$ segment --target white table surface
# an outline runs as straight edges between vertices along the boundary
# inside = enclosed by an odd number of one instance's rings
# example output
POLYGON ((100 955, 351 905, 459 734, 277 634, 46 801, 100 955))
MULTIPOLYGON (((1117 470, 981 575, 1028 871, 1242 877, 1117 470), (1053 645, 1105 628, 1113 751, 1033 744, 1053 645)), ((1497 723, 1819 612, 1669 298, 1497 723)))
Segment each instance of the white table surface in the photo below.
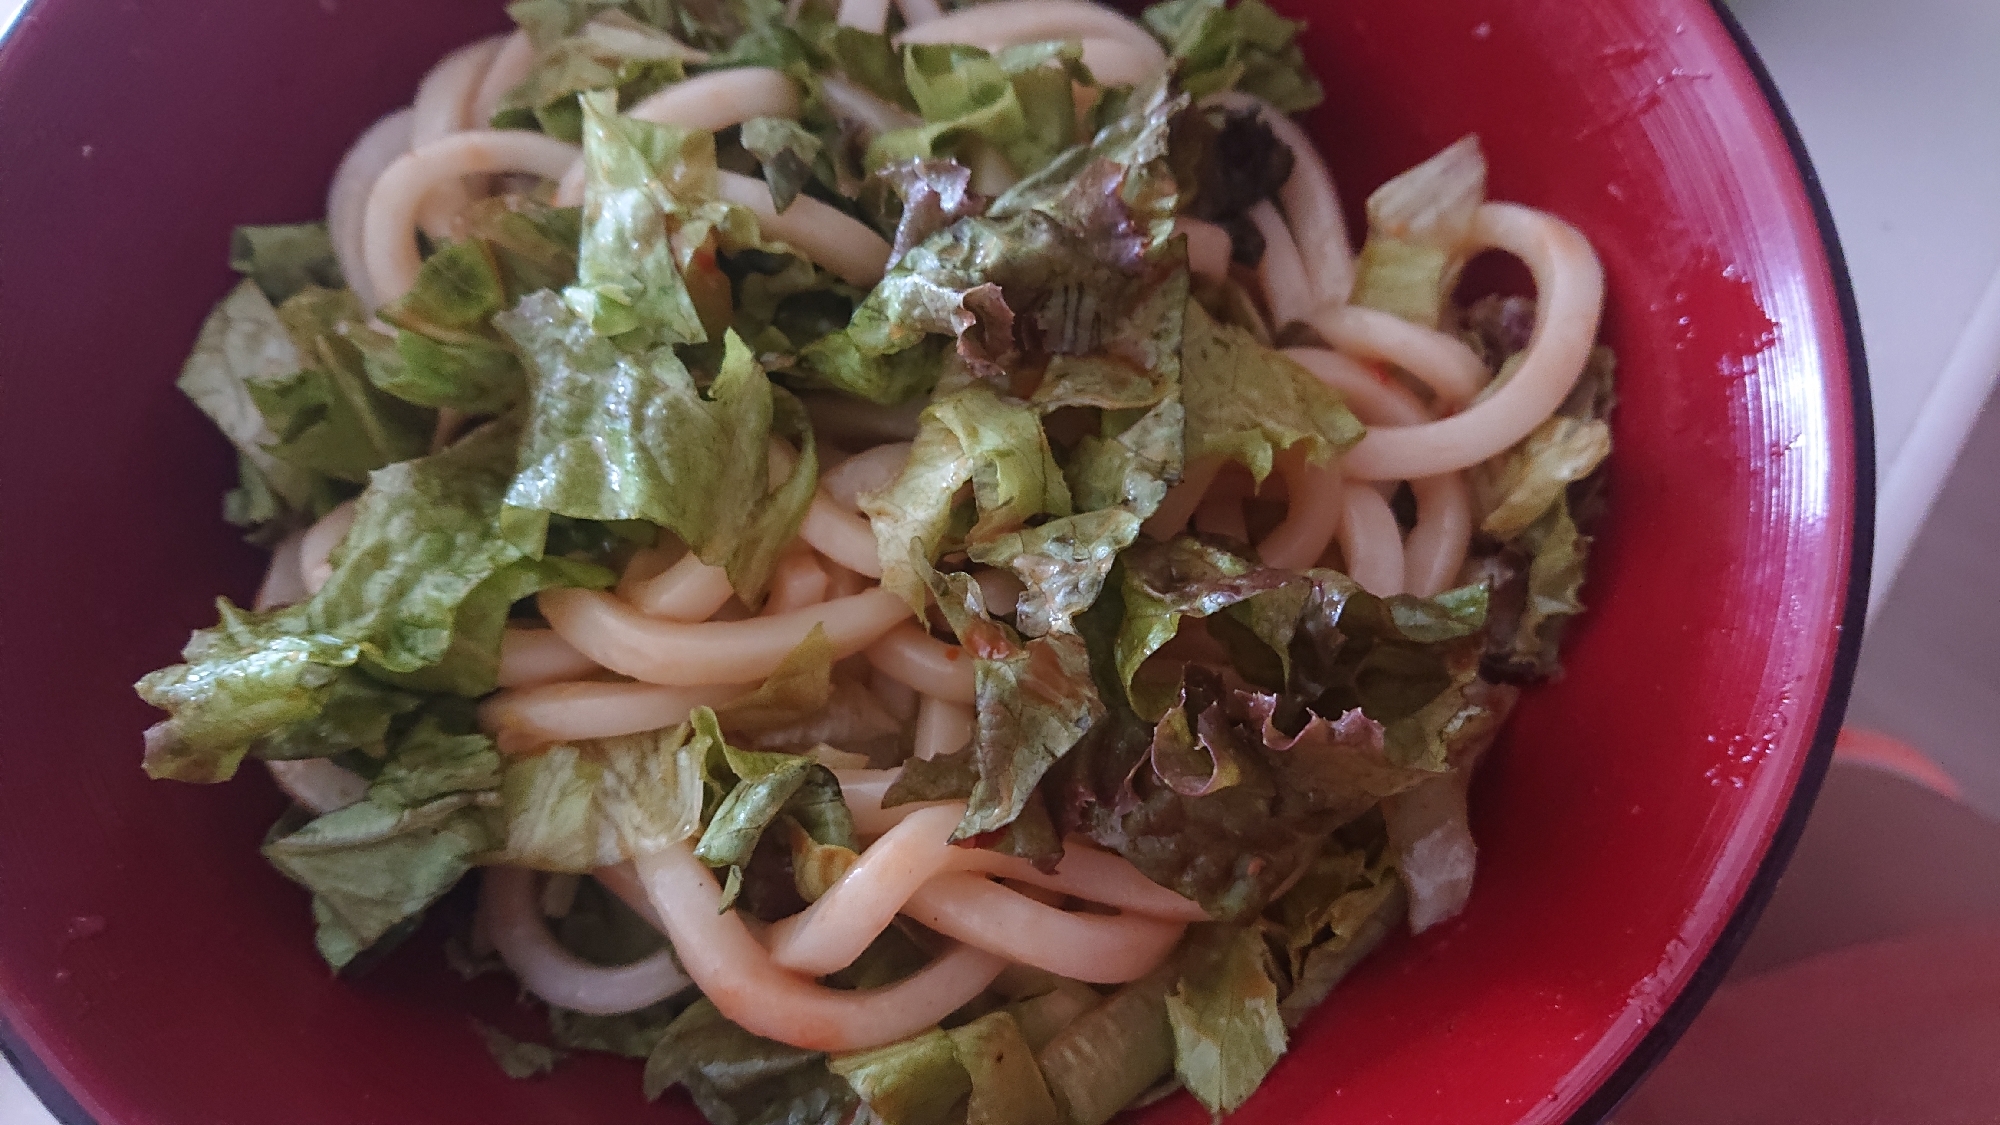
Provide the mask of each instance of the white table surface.
MULTIPOLYGON (((2000 39, 2000 3, 1988 0, 1736 0, 1736 8, 1788 102, 1820 173, 1850 265, 1870 359, 1877 437, 1879 508, 1873 605, 1879 604, 2000 371, 2000 127, 2000 67, 1993 60, 2000 39)), ((0 1125, 54 1125, 16 1075, 0 1065, 0 1125)), ((10 24, 25 0, 0 0, 0 32, 10 24)))

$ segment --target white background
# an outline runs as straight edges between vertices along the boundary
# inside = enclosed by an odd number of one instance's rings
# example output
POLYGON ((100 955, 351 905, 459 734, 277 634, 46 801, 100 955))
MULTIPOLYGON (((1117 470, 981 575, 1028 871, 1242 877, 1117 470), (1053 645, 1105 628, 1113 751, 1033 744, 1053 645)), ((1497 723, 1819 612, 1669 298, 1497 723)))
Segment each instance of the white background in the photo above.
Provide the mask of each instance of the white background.
MULTIPOLYGON (((2000 540, 2000 506, 1993 505, 1991 482, 2000 479, 2000 410, 1973 424, 2000 368, 2000 127, 1999 4, 1984 0, 1737 0, 1736 6, 1792 110, 1820 171, 1851 267, 1871 366, 1882 508, 1877 540, 1877 612, 1849 719, 1905 738, 1941 762, 1964 783, 1969 801, 2000 816, 2000 756, 1989 735, 2000 723, 2000 605, 1985 580, 2000 540), (1970 433, 1972 441, 1958 477, 1947 480, 1970 433), (1888 580, 1901 564, 1907 579, 1892 586, 1888 580), (1935 497, 1936 517, 1918 534, 1935 497)), ((16 1077, 0 1066, 0 1125, 53 1125, 16 1077)), ((0 30, 11 22, 24 0, 0 0, 0 30)))

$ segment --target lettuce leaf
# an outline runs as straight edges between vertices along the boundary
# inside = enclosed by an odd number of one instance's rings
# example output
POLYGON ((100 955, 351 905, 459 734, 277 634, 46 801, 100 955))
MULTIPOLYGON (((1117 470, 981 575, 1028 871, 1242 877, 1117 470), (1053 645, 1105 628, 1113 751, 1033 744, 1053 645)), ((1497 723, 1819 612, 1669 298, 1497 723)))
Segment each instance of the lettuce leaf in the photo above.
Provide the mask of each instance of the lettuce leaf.
POLYGON ((238 451, 241 484, 225 498, 224 513, 229 522, 247 528, 272 523, 302 525, 318 518, 343 498, 330 478, 278 459, 268 450, 279 438, 252 395, 251 385, 282 379, 300 368, 300 354, 264 290, 247 279, 225 296, 208 316, 175 385, 212 420, 238 451))
POLYGON ((1123 619, 1115 640, 1115 667, 1128 699, 1140 716, 1155 720, 1169 705, 1159 686, 1137 678, 1143 663, 1177 634, 1183 617, 1205 618, 1255 598, 1295 588, 1300 582, 1289 573, 1255 566, 1225 550, 1188 537, 1180 537, 1165 544, 1148 544, 1125 554, 1121 585, 1123 619))
POLYGON ((1284 951, 1279 963, 1286 982, 1279 1008, 1286 1027, 1295 1028, 1388 933, 1403 914, 1405 899, 1401 882, 1384 862, 1370 863, 1364 854, 1343 850, 1332 850, 1318 858, 1293 888, 1271 907, 1267 929, 1284 951))
POLYGON ((671 1086, 685 1086, 704 1118, 713 1125, 846 1125, 861 1104, 849 1084, 828 1070, 825 1055, 760 1038, 730 1022, 705 998, 688 1007, 666 1030, 647 1059, 644 1077, 645 1096, 655 1100, 671 1086))
POLYGON ((1369 233, 1357 260, 1353 303, 1386 311, 1424 327, 1441 326, 1466 255, 1474 214, 1485 198, 1486 164, 1477 137, 1469 135, 1379 188, 1368 200, 1369 233))
POLYGON ((426 909, 458 882, 494 840, 488 807, 501 767, 490 739, 480 735, 452 736, 428 719, 418 724, 399 744, 364 799, 267 841, 263 853, 283 874, 312 892, 317 945, 324 959, 336 970, 349 966, 362 953, 410 928, 426 909))
POLYGON ((1284 19, 1260 0, 1241 0, 1230 8, 1225 0, 1166 0, 1146 8, 1140 17, 1178 63, 1176 74, 1181 89, 1198 98, 1223 90, 1240 89, 1262 98, 1284 113, 1297 113, 1316 106, 1323 98, 1321 87, 1306 64, 1296 39, 1305 24, 1284 19))
MULTIPOLYGON (((1022 817, 1044 775, 1105 715, 1105 706, 1094 689, 1087 646, 1076 632, 1056 633, 1025 640, 1004 624, 987 616, 978 585, 968 575, 931 572, 927 577, 928 585, 963 646, 975 659, 977 724, 972 748, 979 775, 969 796, 967 811, 951 838, 957 842, 1005 829, 1022 817)), ((1059 835, 1050 829, 1044 845, 1048 852, 1060 855, 1059 835)))
POLYGON ((1188 214, 1223 226, 1230 236, 1234 262, 1253 267, 1261 262, 1265 245, 1261 231, 1248 213, 1258 202, 1275 201, 1294 169, 1295 155, 1255 110, 1210 110, 1188 118, 1188 125, 1175 134, 1173 159, 1177 169, 1192 169, 1182 175, 1194 185, 1188 214))
MULTIPOLYGON (((783 753, 744 751, 722 742, 721 756, 734 783, 714 812, 695 849, 696 857, 713 867, 731 867, 730 887, 740 886, 742 876, 765 833, 782 814, 792 816, 815 842, 857 852, 861 849, 838 782, 830 770, 807 756, 783 753)), ((697 713, 696 726, 708 725, 708 744, 715 745, 721 737, 713 715, 697 713)), ((725 891, 725 905, 734 896, 725 891)))
POLYGON ((783 213, 814 176, 823 154, 823 145, 820 139, 794 121, 786 118, 760 117, 744 122, 740 133, 742 146, 758 159, 776 209, 783 213))
POLYGON ((1311 462, 1320 463, 1355 446, 1366 432, 1338 395, 1278 351, 1261 344, 1245 330, 1216 322, 1198 302, 1189 302, 1186 313, 1181 372, 1182 394, 1186 410, 1186 456, 1191 460, 1213 456, 1227 457, 1247 467, 1260 484, 1271 472, 1276 454, 1304 442, 1311 462))
POLYGON ((230 239, 230 267, 255 283, 271 302, 280 303, 309 286, 336 290, 346 287, 325 222, 235 227, 230 239))
POLYGON ((1058 1125, 1062 1121, 1035 1061, 1035 1054, 1010 1012, 996 1010, 952 1030, 933 1029, 882 1047, 831 1058, 829 1068, 847 1081, 873 1114, 886 1125, 937 1125, 957 1119, 953 1111, 964 1103, 963 1120, 981 1125, 1058 1125))
MULTIPOLYGON (((194 781, 225 781, 255 743, 275 736, 281 744, 297 733, 294 724, 314 724, 339 697, 358 703, 363 717, 409 709, 399 696, 363 687, 352 676, 409 676, 445 663, 452 687, 475 695, 491 689, 499 636, 503 604, 481 592, 499 590, 516 598, 550 583, 609 584, 610 574, 569 560, 539 560, 547 517, 502 505, 518 430, 495 422, 437 454, 376 471, 359 501, 355 524, 332 557, 333 576, 305 603, 263 613, 245 612, 222 601, 220 625, 194 634, 183 654, 185 663, 150 674, 136 685, 142 697, 172 714, 147 732, 146 768, 152 776, 194 781)), ((368 723, 318 723, 319 731, 364 729, 368 723)), ((336 744, 319 746, 320 754, 350 747, 336 744)), ((300 756, 296 746, 280 756, 300 756)))
MULTIPOLYGON (((774 390, 738 337, 728 334, 721 369, 704 396, 686 367, 669 348, 629 356, 596 332, 552 293, 532 295, 497 321, 520 351, 530 374, 530 411, 517 474, 507 492, 507 502, 517 508, 592 520, 642 520, 667 528, 694 546, 705 562, 729 567, 738 592, 753 602, 759 599, 775 557, 769 546, 789 540, 810 500, 817 470, 811 456, 802 456, 780 491, 767 497, 770 437, 778 410, 774 390)), ((804 433, 788 404, 786 418, 804 433)))
POLYGON ((593 16, 565 36, 538 44, 536 62, 520 82, 501 97, 490 127, 502 129, 536 129, 570 143, 577 143, 585 128, 580 102, 590 91, 608 92, 617 105, 628 106, 685 77, 688 53, 681 43, 615 10, 593 16))
POLYGON ((903 48, 903 81, 925 124, 880 134, 870 144, 864 161, 871 170, 902 160, 931 157, 956 157, 970 162, 970 143, 985 143, 1001 154, 1018 175, 1035 172, 1077 141, 1074 83, 1091 81, 1082 63, 1080 46, 1074 43, 1031 43, 1003 50, 998 56, 968 45, 913 45, 903 48))
POLYGON ((1137 538, 1142 518, 1119 507, 1060 518, 1030 529, 1011 533, 973 546, 969 554, 975 561, 1009 567, 1026 586, 1017 606, 1017 622, 1021 631, 1031 637, 1073 630, 1072 619, 1096 601, 1118 555, 1137 538))
POLYGON ((1214 1115, 1233 1112, 1249 1098, 1287 1047, 1287 1033, 1280 1015, 1276 984, 1271 980, 1269 951, 1255 928, 1207 924, 1191 927, 1176 955, 1180 970, 1174 990, 1165 1000, 1175 1043, 1175 1071, 1186 1086, 1214 1115))
POLYGON ((552 1072, 564 1055, 560 1052, 546 1045, 515 1039, 497 1028, 482 1021, 474 1020, 474 1025, 493 1060, 509 1078, 521 1080, 552 1072))
POLYGON ((1038 414, 1024 405, 1001 397, 983 385, 973 385, 932 403, 920 417, 919 430, 904 469, 884 490, 862 497, 862 509, 870 518, 884 562, 883 586, 920 609, 925 599, 925 584, 918 565, 932 563, 943 553, 959 491, 969 483, 978 517, 967 536, 982 543, 1016 531, 1037 514, 1068 515, 1073 510, 1067 484, 1049 446, 1038 414))
POLYGON ((373 334, 352 292, 306 288, 279 306, 278 315, 297 346, 302 367, 289 375, 247 383, 249 394, 277 439, 267 447, 272 456, 307 471, 358 484, 367 481, 369 472, 423 454, 428 448, 435 421, 431 413, 379 391, 368 379, 366 358, 358 343, 373 334))
POLYGON ((509 760, 501 786, 502 832, 493 861, 552 871, 584 873, 629 859, 636 851, 653 850, 692 838, 701 826, 706 762, 713 740, 684 724, 666 730, 553 746, 535 756, 509 760))

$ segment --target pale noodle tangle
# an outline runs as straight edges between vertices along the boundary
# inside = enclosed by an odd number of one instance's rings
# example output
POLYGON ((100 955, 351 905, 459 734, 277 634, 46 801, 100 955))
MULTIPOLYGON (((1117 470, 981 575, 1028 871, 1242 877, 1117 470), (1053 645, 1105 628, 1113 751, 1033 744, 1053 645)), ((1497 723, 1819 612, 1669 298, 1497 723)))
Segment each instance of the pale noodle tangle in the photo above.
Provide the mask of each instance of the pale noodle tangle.
MULTIPOLYGON (((923 1029, 973 998, 1010 962, 1097 984, 1135 980, 1158 964, 1201 910, 1116 856, 1073 841, 1054 875, 994 852, 949 845, 964 806, 949 802, 880 807, 894 771, 837 770, 859 833, 873 839, 854 866, 809 908, 768 928, 719 909, 716 879, 683 844, 598 876, 667 934, 674 949, 628 966, 600 968, 566 953, 545 928, 533 872, 501 868, 485 876, 481 930, 529 989, 561 1007, 600 1014, 636 1009, 695 984, 731 1019, 758 1034, 821 1051, 876 1047, 923 1029), (926 969, 882 989, 840 992, 814 981, 851 963, 900 913, 951 940, 926 969)), ((1249 95, 1225 92, 1208 103, 1257 113, 1296 156, 1291 179, 1251 216, 1266 245, 1253 293, 1273 331, 1299 325, 1322 341, 1286 353, 1345 399, 1370 432, 1351 453, 1320 466, 1288 453, 1265 486, 1287 509, 1258 545, 1266 563, 1292 569, 1337 564, 1373 593, 1435 594, 1457 581, 1472 529, 1472 500, 1461 471, 1514 445, 1556 408, 1579 376, 1596 333, 1604 283, 1594 252, 1573 228, 1541 212, 1498 202, 1479 207, 1472 238, 1524 260, 1540 296, 1531 342, 1517 372, 1481 399, 1492 373, 1457 339, 1348 302, 1356 267, 1333 180, 1297 124, 1249 95), (1405 537, 1385 497, 1406 480, 1417 499, 1417 523, 1405 537), (1430 405, 1377 371, 1391 363, 1429 389, 1430 405)), ((878 705, 913 728, 920 757, 951 753, 973 739, 974 661, 912 619, 908 605, 874 584, 883 571, 860 499, 894 479, 910 446, 893 441, 832 456, 806 520, 758 614, 738 603, 724 573, 667 543, 639 553, 615 591, 550 590, 539 597, 547 628, 510 628, 503 645, 498 691, 480 706, 479 719, 507 754, 530 754, 554 743, 656 730, 751 691, 817 625, 840 655, 865 659, 878 705)), ((584 199, 579 149, 537 133, 488 129, 494 107, 534 63, 534 48, 519 34, 477 42, 444 58, 419 87, 413 107, 387 116, 355 142, 331 184, 328 225, 346 277, 370 309, 406 293, 419 271, 417 232, 449 236, 461 210, 500 174, 529 175, 551 184, 559 204, 584 199)), ((1149 32, 1112 10, 1074 0, 1001 0, 946 14, 934 0, 897 0, 906 44, 966 42, 990 48, 1050 39, 1080 40, 1088 63, 1108 81, 1130 81, 1160 71, 1167 59, 1149 32)), ((722 172, 722 198, 753 211, 766 234, 864 289, 881 278, 890 247, 866 225, 803 195, 780 214, 762 181, 722 172)), ((706 72, 656 93, 627 111, 642 120, 717 131, 758 116, 797 116, 801 98, 793 80, 774 70, 750 68, 706 72)), ((1164 538, 1189 524, 1244 535, 1248 479, 1213 462, 1191 463, 1145 530, 1164 538)), ((278 548, 259 605, 293 602, 317 588, 353 513, 345 507, 278 548)), ((322 810, 359 799, 360 780, 333 767, 273 763, 296 797, 322 810)), ((1182 218, 1193 273, 1216 283, 1232 277, 1230 236, 1216 225, 1182 218)), ((871 130, 907 124, 907 114, 835 79, 826 85, 827 104, 871 130)), ((889 0, 843 0, 839 22, 880 32, 888 23, 889 0)), ((992 594, 1011 596, 1010 578, 995 571, 980 578, 992 594)), ((791 449, 773 449, 773 479, 790 470, 791 449)))

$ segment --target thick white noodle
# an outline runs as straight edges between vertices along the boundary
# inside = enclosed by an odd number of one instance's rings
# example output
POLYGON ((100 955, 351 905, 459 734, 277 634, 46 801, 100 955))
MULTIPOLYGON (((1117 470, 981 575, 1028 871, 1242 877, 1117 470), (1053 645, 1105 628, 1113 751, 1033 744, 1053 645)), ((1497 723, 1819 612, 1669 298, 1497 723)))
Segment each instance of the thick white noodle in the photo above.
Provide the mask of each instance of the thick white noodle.
POLYGON ((1185 925, 1131 914, 1107 915, 1064 911, 976 875, 952 873, 939 875, 918 889, 905 904, 905 913, 938 932, 990 950, 1015 961, 1068 978, 1099 984, 1125 983, 1143 976, 1163 962, 1180 938, 1185 925))
MULTIPOLYGON (((1471 491, 1459 471, 1409 481, 1417 506, 1417 522, 1405 539, 1405 591, 1427 598, 1453 586, 1467 553, 1472 529, 1471 491)), ((1285 353, 1338 392, 1361 421, 1370 426, 1410 426, 1430 421, 1429 412, 1407 391, 1380 378, 1347 356, 1319 348, 1290 348, 1285 353)))
POLYGON ((1301 252, 1283 218, 1269 201, 1256 203, 1247 213, 1263 237, 1265 245, 1258 267, 1258 278, 1275 328, 1282 329, 1285 325, 1304 319, 1314 307, 1314 286, 1307 274, 1301 252))
POLYGON ((880 578, 882 570, 877 539, 869 522, 846 505, 837 501, 822 488, 814 498, 800 526, 800 537, 822 554, 848 570, 872 578, 880 578))
POLYGON ((1189 271, 1196 276, 1218 281, 1226 279, 1233 252, 1232 238, 1222 227, 1207 221, 1184 216, 1175 219, 1175 231, 1187 237, 1189 271))
MULTIPOLYGON (((624 116, 652 123, 718 132, 757 117, 797 117, 800 107, 797 88, 783 72, 763 67, 744 67, 718 71, 692 77, 654 93, 624 111, 624 116)), ((580 204, 584 196, 585 165, 580 156, 563 175, 555 197, 558 204, 568 206, 580 204)))
POLYGON ((1475 246, 1508 251, 1528 264, 1537 291, 1535 325, 1520 365, 1507 380, 1459 414, 1419 425, 1375 428, 1347 455, 1343 466, 1351 478, 1367 480, 1412 479, 1462 469, 1492 457, 1520 441, 1559 406, 1579 377, 1595 340, 1603 301, 1603 269, 1587 240, 1573 226, 1545 213, 1512 204, 1486 203, 1478 209, 1472 230, 1475 246))
POLYGON ((1073 843, 1054 874, 1044 873, 1025 861, 988 850, 952 847, 948 841, 964 812, 964 804, 954 801, 912 812, 863 852, 860 860, 805 912, 774 924, 766 938, 778 965, 820 976, 850 964, 899 912, 906 912, 944 933, 1018 961, 1074 978, 1105 984, 1137 978, 1157 964, 1178 937, 1181 924, 1206 917, 1199 906, 1155 884, 1121 858, 1073 843), (961 879, 940 879, 956 872, 992 873, 1120 909, 1124 916, 1072 914, 1023 899, 1017 893, 970 874, 961 879), (1001 924, 981 924, 979 917, 1004 919, 1001 924))
POLYGON ((911 447, 910 442, 893 442, 876 446, 847 458, 821 475, 821 488, 846 509, 858 511, 860 495, 881 490, 897 477, 907 463, 911 447))
POLYGON ((906 26, 915 27, 939 18, 945 14, 938 0, 896 0, 896 6, 903 16, 906 26))
POLYGON ((833 771, 842 788, 843 797, 854 820, 857 833, 864 837, 880 836, 920 809, 951 804, 947 801, 907 803, 884 810, 880 803, 887 790, 901 774, 901 767, 883 770, 867 769, 837 769, 833 771))
POLYGON ((821 79, 821 96, 837 117, 861 123, 872 135, 921 124, 921 118, 838 76, 828 76, 821 79))
POLYGON ((303 531, 293 531, 285 536, 275 545, 264 577, 253 600, 253 608, 260 611, 296 603, 308 596, 300 564, 303 531))
POLYGON ((932 759, 956 752, 971 742, 975 731, 976 715, 971 705, 924 695, 920 701, 914 731, 914 756, 921 759, 932 759))
POLYGON ((838 7, 836 21, 840 26, 853 28, 874 34, 881 34, 886 28, 890 0, 841 0, 838 7))
POLYGON ((877 989, 842 991, 825 988, 777 966, 735 911, 720 910, 720 891, 708 869, 682 844, 636 858, 635 868, 689 974, 723 1015, 749 1032, 810 1050, 847 1053, 897 1041, 932 1025, 982 992, 1007 964, 1004 958, 969 946, 958 946, 903 980, 877 989))
POLYGON ((526 627, 508 627, 502 634, 497 686, 504 688, 534 686, 578 679, 602 671, 598 665, 577 651, 552 630, 526 627))
POLYGON ((1404 592, 1404 551, 1400 528, 1387 501, 1378 490, 1364 483, 1348 483, 1343 490, 1344 510, 1339 537, 1340 546, 1348 575, 1365 590, 1380 597, 1387 597, 1404 592))
POLYGON ((725 568, 706 565, 693 553, 688 553, 656 576, 633 584, 619 593, 639 611, 662 619, 690 622, 706 621, 726 604, 734 594, 725 568))
POLYGON ((1429 329, 1382 310, 1354 305, 1323 308, 1311 316, 1311 323, 1336 349, 1359 358, 1395 364, 1428 386, 1445 406, 1455 409, 1471 401, 1487 383, 1490 373, 1481 359, 1463 341, 1439 331, 1429 329))
POLYGON ((1314 566, 1335 538, 1343 514, 1342 479, 1337 457, 1317 466, 1295 454, 1281 458, 1277 466, 1287 485, 1287 512, 1283 521, 1258 544, 1258 556, 1265 566, 1303 571, 1314 566))
POLYGON ((915 622, 905 620, 866 647, 866 658, 877 671, 896 679, 922 694, 957 703, 969 704, 975 702, 975 680, 974 661, 960 646, 940 641, 915 622))
POLYGON ((324 757, 295 760, 269 760, 266 764, 274 780, 283 791, 300 805, 318 815, 324 815, 358 802, 367 795, 369 781, 324 757))
POLYGON ((1106 86, 1135 85, 1159 73, 1165 66, 1157 44, 1149 41, 1143 45, 1127 36, 1083 36, 1080 44, 1084 63, 1096 81, 1106 86))
MULTIPOLYGON (((471 105, 477 85, 502 47, 503 37, 497 36, 466 45, 445 56, 423 79, 412 103, 412 125, 410 147, 415 148, 475 126, 471 118, 471 105)), ((454 221, 473 197, 466 184, 442 184, 427 197, 419 211, 419 225, 432 238, 450 235, 454 221)))
POLYGON ((594 965, 567 951, 550 933, 539 909, 535 871, 512 867, 490 867, 482 873, 479 913, 480 929, 527 990, 554 1006, 593 1015, 611 1015, 640 1009, 685 990, 693 981, 676 964, 672 953, 664 948, 632 964, 610 967, 594 965))
POLYGON ((1354 254, 1335 185, 1312 141, 1294 121, 1262 99, 1235 90, 1208 96, 1202 103, 1237 110, 1254 110, 1278 139, 1293 149, 1294 171, 1279 191, 1279 201, 1297 243, 1318 300, 1344 305, 1350 296, 1354 281, 1354 254))
POLYGON ((531 174, 552 181, 560 178, 578 154, 576 147, 535 132, 476 130, 458 133, 416 149, 396 159, 380 176, 369 196, 363 227, 363 256, 373 295, 384 304, 403 296, 414 283, 422 263, 415 240, 416 212, 433 189, 468 175, 505 172, 531 174))
POLYGON ((330 578, 333 570, 329 557, 339 546, 353 525, 357 515, 356 501, 348 500, 331 509, 305 532, 299 543, 298 567, 307 594, 316 594, 330 578))
POLYGON ((593 591, 568 589, 544 591, 538 598, 543 615, 552 627, 581 652, 613 671, 650 683, 673 685, 729 684, 758 680, 769 675, 816 625, 823 627, 838 659, 859 652, 911 614, 909 605, 893 594, 877 589, 829 601, 785 614, 738 621, 678 622, 651 618, 611 596, 593 591))
POLYGON ((777 211, 765 182, 728 171, 718 172, 720 195, 727 201, 755 212, 764 236, 791 244, 815 263, 861 289, 871 288, 880 281, 890 252, 890 245, 864 224, 829 205, 807 196, 798 196, 782 214, 777 211))
POLYGON ((504 96, 528 75, 536 60, 536 51, 525 31, 517 31, 506 38, 474 90, 468 112, 471 124, 480 128, 487 127, 504 96))
POLYGON ((387 115, 365 131, 347 151, 330 182, 327 204, 329 237, 344 277, 364 308, 372 309, 384 303, 376 299, 368 277, 364 251, 363 226, 369 194, 385 169, 410 149, 412 111, 406 108, 387 115))
POLYGON ((774 571, 766 601, 760 613, 767 616, 789 612, 825 601, 828 595, 829 575, 811 550, 790 553, 781 558, 774 571))
POLYGON ((963 43, 993 50, 1016 44, 1051 40, 1100 38, 1115 40, 1150 59, 1150 74, 1165 68, 1166 54, 1146 28, 1108 8, 1081 0, 991 0, 905 30, 900 38, 902 43, 921 44, 963 43))
POLYGON ((580 681, 501 690, 478 704, 480 728, 493 736, 503 754, 529 754, 551 744, 654 731, 683 722, 699 706, 720 706, 749 692, 755 686, 747 683, 678 687, 626 682, 580 681))

